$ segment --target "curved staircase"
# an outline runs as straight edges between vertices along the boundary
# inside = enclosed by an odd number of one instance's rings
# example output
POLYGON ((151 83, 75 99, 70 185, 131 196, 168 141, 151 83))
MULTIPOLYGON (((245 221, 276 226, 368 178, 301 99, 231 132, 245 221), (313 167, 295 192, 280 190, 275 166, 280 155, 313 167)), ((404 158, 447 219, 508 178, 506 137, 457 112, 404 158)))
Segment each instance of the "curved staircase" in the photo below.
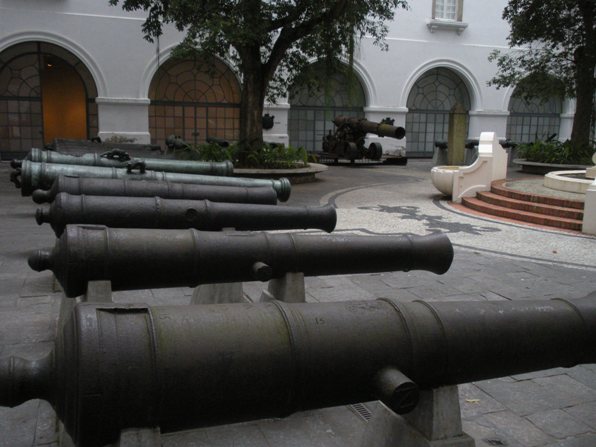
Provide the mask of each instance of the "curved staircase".
POLYGON ((478 193, 476 197, 467 197, 462 199, 462 205, 479 212, 491 215, 534 224, 570 230, 581 231, 582 225, 584 203, 580 201, 527 193, 505 187, 506 180, 499 180, 492 183, 490 191, 478 193))

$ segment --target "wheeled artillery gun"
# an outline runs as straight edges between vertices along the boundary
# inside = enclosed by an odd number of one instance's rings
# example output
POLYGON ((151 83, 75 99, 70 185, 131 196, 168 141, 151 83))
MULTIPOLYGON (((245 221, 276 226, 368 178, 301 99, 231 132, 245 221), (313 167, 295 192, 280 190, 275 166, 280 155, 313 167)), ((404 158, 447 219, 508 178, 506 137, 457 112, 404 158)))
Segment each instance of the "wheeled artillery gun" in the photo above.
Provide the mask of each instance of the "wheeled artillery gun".
POLYGON ((270 303, 149 307, 142 305, 78 304, 64 325, 50 354, 32 361, 10 356, 0 360, 0 405, 15 406, 33 397, 49 400, 77 446, 96 447, 117 441, 121 430, 131 427, 159 427, 162 433, 266 417, 284 417, 296 411, 361 402, 378 399, 399 415, 416 408, 419 390, 596 361, 596 296, 572 301, 562 299, 485 302, 400 302, 392 298, 369 301, 289 304, 276 301, 270 303))
POLYGON ((300 272, 307 276, 396 271, 425 270, 440 274, 447 271, 453 259, 453 248, 447 236, 441 234, 424 236, 370 236, 279 234, 260 232, 204 232, 191 229, 183 230, 126 229, 87 225, 68 225, 52 250, 40 250, 29 257, 29 264, 35 271, 52 270, 68 297, 75 297, 86 293, 88 281, 109 280, 114 291, 174 287, 194 287, 201 284, 208 284, 253 281, 266 281, 284 276, 287 272, 300 272))
POLYGON ((60 192, 50 206, 37 209, 36 218, 38 224, 49 223, 58 237, 62 234, 68 224, 98 224, 116 228, 139 228, 178 229, 193 228, 204 231, 219 231, 226 228, 231 228, 241 231, 270 230, 315 229, 331 232, 335 228, 337 217, 335 208, 329 205, 321 206, 285 206, 233 203, 219 203, 206 200, 184 200, 164 199, 157 197, 125 197, 72 195, 60 192))
POLYGON ((334 117, 333 123, 336 127, 335 131, 331 132, 323 138, 323 156, 337 160, 340 158, 352 160, 366 158, 372 160, 381 160, 383 152, 381 144, 377 142, 371 142, 367 148, 365 145, 365 139, 367 134, 373 134, 382 137, 390 137, 398 139, 402 139, 405 135, 405 128, 394 126, 388 122, 384 121, 380 123, 370 121, 363 118, 358 118, 342 116, 334 117))

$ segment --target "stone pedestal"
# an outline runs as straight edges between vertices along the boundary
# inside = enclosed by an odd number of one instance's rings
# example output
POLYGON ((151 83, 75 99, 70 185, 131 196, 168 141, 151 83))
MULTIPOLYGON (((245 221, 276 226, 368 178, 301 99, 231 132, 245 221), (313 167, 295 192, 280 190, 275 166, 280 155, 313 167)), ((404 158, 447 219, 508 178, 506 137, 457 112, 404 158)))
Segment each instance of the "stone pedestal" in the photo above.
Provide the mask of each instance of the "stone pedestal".
POLYGON ((295 303, 300 302, 305 302, 305 295, 304 274, 300 272, 288 272, 281 278, 270 280, 268 286, 267 290, 264 290, 261 296, 261 301, 267 301, 276 300, 295 303))
POLYGON ((459 401, 458 390, 456 386, 448 386, 430 390, 425 390, 420 393, 420 402, 412 412, 402 416, 395 414, 384 405, 380 404, 370 421, 364 433, 360 446, 363 447, 475 447, 475 440, 462 431, 461 416, 459 401))

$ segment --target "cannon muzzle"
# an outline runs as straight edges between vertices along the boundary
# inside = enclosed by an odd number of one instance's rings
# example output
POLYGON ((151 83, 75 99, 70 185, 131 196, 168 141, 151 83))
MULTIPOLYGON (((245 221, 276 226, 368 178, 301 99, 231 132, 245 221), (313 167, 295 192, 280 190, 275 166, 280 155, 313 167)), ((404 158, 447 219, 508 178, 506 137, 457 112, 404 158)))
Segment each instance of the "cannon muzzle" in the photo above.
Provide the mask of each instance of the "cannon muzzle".
POLYGON ((425 270, 440 274, 447 272, 453 258, 453 249, 448 237, 442 234, 423 236, 350 236, 252 233, 234 232, 224 233, 181 230, 127 229, 69 225, 52 250, 41 250, 29 257, 29 264, 35 271, 52 270, 69 298, 85 293, 88 280, 111 280, 113 290, 129 290, 185 286, 194 287, 200 284, 262 280, 281 277, 288 272, 302 272, 307 276, 396 271, 425 270), (265 266, 255 271, 257 265, 265 266))
POLYGON ((287 177, 276 180, 248 178, 226 177, 219 176, 168 172, 145 170, 145 163, 130 163, 126 169, 108 167, 73 165, 50 163, 37 163, 27 160, 23 160, 22 165, 18 173, 22 196, 27 196, 37 189, 51 189, 53 181, 61 175, 79 177, 90 177, 108 179, 154 180, 205 185, 247 187, 268 186, 274 188, 280 201, 285 201, 290 197, 291 185, 287 177))
POLYGON ((272 186, 262 186, 252 187, 199 185, 161 181, 86 178, 60 175, 53 182, 49 190, 37 189, 32 194, 33 202, 42 203, 52 202, 59 193, 66 193, 75 195, 106 196, 146 197, 159 197, 169 199, 198 200, 209 200, 215 202, 238 203, 250 203, 275 205, 278 201, 277 194, 272 186))
POLYGON ((335 208, 329 205, 316 207, 310 206, 297 207, 269 205, 219 203, 208 201, 163 199, 158 197, 149 198, 72 195, 60 192, 50 207, 38 208, 36 215, 37 224, 50 223, 56 235, 60 236, 68 224, 99 224, 117 228, 149 228, 176 229, 193 228, 205 231, 219 231, 225 228, 232 228, 242 231, 267 230, 316 229, 331 232, 335 228, 337 217, 335 208))
POLYGON ((0 360, 0 404, 13 406, 35 397, 49 400, 76 444, 94 447, 117 441, 120 430, 130 427, 158 427, 165 432, 267 417, 283 417, 295 411, 380 399, 398 413, 408 412, 416 405, 416 387, 423 389, 500 377, 551 368, 596 362, 596 296, 575 300, 537 300, 477 302, 400 302, 393 298, 368 301, 287 304, 279 303, 147 307, 142 305, 78 304, 62 328, 52 354, 33 362, 11 357, 0 360))

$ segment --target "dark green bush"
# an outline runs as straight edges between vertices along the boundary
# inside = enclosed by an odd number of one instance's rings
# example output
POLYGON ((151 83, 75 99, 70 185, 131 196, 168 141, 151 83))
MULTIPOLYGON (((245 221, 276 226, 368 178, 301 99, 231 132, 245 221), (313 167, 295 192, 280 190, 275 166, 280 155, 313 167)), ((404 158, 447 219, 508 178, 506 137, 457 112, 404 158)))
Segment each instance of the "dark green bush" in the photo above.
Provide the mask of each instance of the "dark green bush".
POLYGON ((214 143, 204 143, 206 144, 192 145, 185 149, 176 151, 175 156, 180 159, 219 162, 229 160, 233 162, 235 166, 240 168, 244 167, 272 169, 290 169, 304 167, 308 165, 308 155, 304 148, 287 147, 283 145, 273 144, 265 144, 261 150, 251 152, 247 157, 247 166, 240 166, 238 163, 238 154, 239 150, 237 145, 233 144, 227 147, 223 147, 214 143))
POLYGON ((596 148, 588 146, 581 148, 574 148, 569 141, 562 143, 558 141, 536 141, 532 143, 519 144, 516 149, 518 157, 534 162, 558 164, 571 164, 590 165, 592 156, 596 148))

